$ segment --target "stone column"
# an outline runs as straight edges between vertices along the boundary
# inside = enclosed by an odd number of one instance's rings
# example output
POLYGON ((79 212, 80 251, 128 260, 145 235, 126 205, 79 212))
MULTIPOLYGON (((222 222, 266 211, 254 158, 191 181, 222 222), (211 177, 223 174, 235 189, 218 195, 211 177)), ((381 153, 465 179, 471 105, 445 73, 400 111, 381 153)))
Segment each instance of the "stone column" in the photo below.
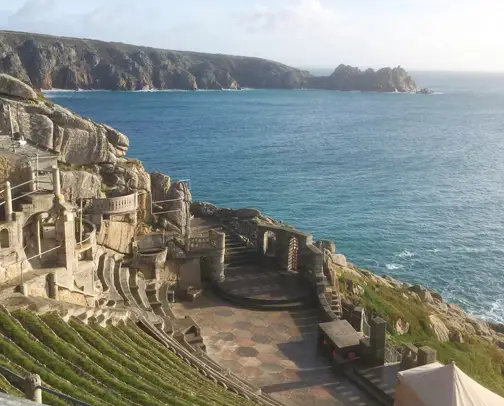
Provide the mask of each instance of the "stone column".
POLYGON ((49 293, 49 297, 52 299, 59 300, 59 295, 58 282, 56 273, 51 273, 48 275, 49 293))
POLYGON ((61 193, 60 172, 58 167, 54 166, 53 167, 53 188, 55 197, 58 198, 61 194, 61 193))
POLYGON ((418 366, 421 366, 429 364, 436 362, 437 358, 437 351, 434 349, 430 347, 426 346, 419 348, 417 358, 418 362, 418 366))
POLYGON ((222 232, 216 232, 217 246, 217 250, 216 248, 217 253, 213 260, 213 280, 218 283, 225 281, 225 246, 226 234, 222 232))
POLYGON ((24 391, 26 399, 27 399, 39 404, 42 404, 42 391, 40 387, 42 383, 40 376, 36 374, 33 374, 26 377, 25 380, 24 391))
POLYGON ((75 221, 74 214, 66 210, 60 212, 56 221, 56 231, 58 242, 62 246, 59 251, 61 253, 59 256, 60 264, 65 267, 70 272, 74 273, 77 269, 76 243, 75 232, 75 221))
POLYGON ((29 286, 25 283, 22 283, 19 287, 20 293, 24 296, 29 296, 28 287, 29 286))
POLYGON ((6 221, 12 221, 13 214, 12 195, 11 186, 9 181, 5 182, 5 211, 6 221))
POLYGON ((375 318, 370 321, 370 345, 372 356, 372 362, 374 366, 384 365, 385 361, 385 352, 386 330, 387 325, 386 321, 378 317, 375 318))

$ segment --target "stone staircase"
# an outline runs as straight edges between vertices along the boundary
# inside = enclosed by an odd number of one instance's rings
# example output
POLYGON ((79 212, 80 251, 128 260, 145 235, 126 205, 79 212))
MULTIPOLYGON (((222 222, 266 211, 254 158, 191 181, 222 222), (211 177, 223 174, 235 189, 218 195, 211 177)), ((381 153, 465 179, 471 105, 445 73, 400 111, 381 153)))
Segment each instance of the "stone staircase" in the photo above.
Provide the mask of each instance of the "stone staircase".
POLYGON ((326 287, 326 297, 329 304, 333 313, 337 316, 338 320, 342 318, 342 308, 341 297, 338 283, 336 280, 335 285, 326 287))
POLYGON ((230 233, 226 233, 226 254, 225 258, 226 268, 237 268, 248 264, 252 264, 256 263, 257 259, 257 252, 255 248, 249 246, 238 236, 230 233))

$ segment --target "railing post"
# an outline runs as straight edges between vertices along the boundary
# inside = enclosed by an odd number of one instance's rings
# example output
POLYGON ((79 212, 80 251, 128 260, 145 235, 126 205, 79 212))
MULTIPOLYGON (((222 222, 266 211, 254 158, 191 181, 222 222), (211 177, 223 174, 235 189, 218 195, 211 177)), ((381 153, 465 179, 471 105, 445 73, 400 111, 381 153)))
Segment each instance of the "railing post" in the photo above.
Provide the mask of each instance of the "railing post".
POLYGON ((35 192, 37 189, 36 182, 37 174, 36 176, 36 171, 33 169, 31 169, 30 174, 30 182, 28 185, 29 192, 35 192))
POLYGON ((39 156, 37 152, 36 157, 36 164, 35 181, 35 190, 38 190, 39 184, 38 184, 39 166, 39 156))
POLYGON ((10 183, 9 181, 5 182, 5 211, 6 221, 12 221, 13 210, 12 201, 12 193, 10 183))
POLYGON ((25 378, 25 383, 24 392, 26 399, 27 399, 39 404, 42 404, 42 395, 41 384, 42 384, 40 376, 36 374, 31 374, 25 378))
POLYGON ((36 229, 37 227, 36 233, 36 237, 37 249, 39 258, 41 258, 42 257, 41 252, 41 231, 40 233, 41 224, 40 219, 41 215, 37 213, 36 218, 36 229))
POLYGON ((60 198, 58 197, 62 194, 61 193, 60 172, 58 167, 57 166, 53 166, 53 184, 54 194, 56 198, 60 198))

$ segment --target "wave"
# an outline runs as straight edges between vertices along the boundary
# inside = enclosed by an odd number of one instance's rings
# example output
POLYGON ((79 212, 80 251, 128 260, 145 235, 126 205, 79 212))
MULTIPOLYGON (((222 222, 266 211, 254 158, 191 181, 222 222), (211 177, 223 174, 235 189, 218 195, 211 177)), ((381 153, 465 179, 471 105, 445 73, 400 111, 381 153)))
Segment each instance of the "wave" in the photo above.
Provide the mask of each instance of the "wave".
POLYGON ((411 258, 415 256, 416 255, 415 253, 408 250, 404 250, 397 254, 396 255, 397 257, 402 258, 411 258))
POLYGON ((500 323, 504 323, 504 299, 500 298, 501 299, 497 299, 494 303, 493 302, 490 309, 485 313, 480 316, 485 320, 500 323))
POLYGON ((389 263, 391 264, 385 264, 386 269, 389 270, 396 270, 404 268, 404 266, 399 264, 389 263))
POLYGON ((51 89, 42 89, 42 93, 46 94, 47 93, 68 93, 87 92, 111 92, 114 90, 100 89, 65 89, 53 88, 51 89))
POLYGON ((191 90, 183 89, 142 89, 140 90, 126 91, 124 92, 143 93, 172 93, 176 92, 177 93, 181 93, 192 92, 191 90))

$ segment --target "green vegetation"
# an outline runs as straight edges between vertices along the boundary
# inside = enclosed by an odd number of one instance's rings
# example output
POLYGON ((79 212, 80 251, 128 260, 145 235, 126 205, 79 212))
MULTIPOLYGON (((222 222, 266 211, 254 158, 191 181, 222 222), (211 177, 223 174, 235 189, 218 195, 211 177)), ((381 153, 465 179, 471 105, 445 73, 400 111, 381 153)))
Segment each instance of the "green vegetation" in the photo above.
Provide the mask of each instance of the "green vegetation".
POLYGON ((85 171, 94 174, 95 170, 93 165, 88 165, 72 164, 59 161, 58 166, 62 171, 85 171))
MULTIPOLYGON (((87 325, 73 318, 67 325, 55 312, 40 317, 26 310, 19 310, 10 314, 4 310, 0 310, 0 365, 22 376, 32 373, 40 374, 44 385, 90 404, 127 406, 132 405, 247 405, 252 403, 222 388, 193 369, 165 347, 131 323, 105 328, 95 324, 87 325)), ((20 383, 8 381, 9 377, 0 375, 0 390, 16 396, 22 396, 20 383)), ((52 395, 43 392, 44 403, 58 406, 68 404, 52 395)))
MULTIPOLYGON (((437 350, 438 360, 444 363, 455 362, 459 368, 486 387, 495 392, 504 396, 504 352, 491 343, 475 337, 467 339, 465 343, 450 342, 442 343, 435 338, 428 321, 429 310, 425 304, 420 301, 409 296, 405 288, 392 288, 378 284, 366 278, 363 296, 347 296, 357 302, 366 309, 366 314, 371 315, 374 308, 378 315, 387 321, 391 341, 398 345, 406 343, 411 343, 419 347, 427 345, 437 350), (411 325, 407 334, 398 335, 394 329, 399 317, 411 325)), ((364 280, 345 275, 343 279, 340 275, 342 291, 346 280, 351 280, 355 283, 363 285, 364 280)))

